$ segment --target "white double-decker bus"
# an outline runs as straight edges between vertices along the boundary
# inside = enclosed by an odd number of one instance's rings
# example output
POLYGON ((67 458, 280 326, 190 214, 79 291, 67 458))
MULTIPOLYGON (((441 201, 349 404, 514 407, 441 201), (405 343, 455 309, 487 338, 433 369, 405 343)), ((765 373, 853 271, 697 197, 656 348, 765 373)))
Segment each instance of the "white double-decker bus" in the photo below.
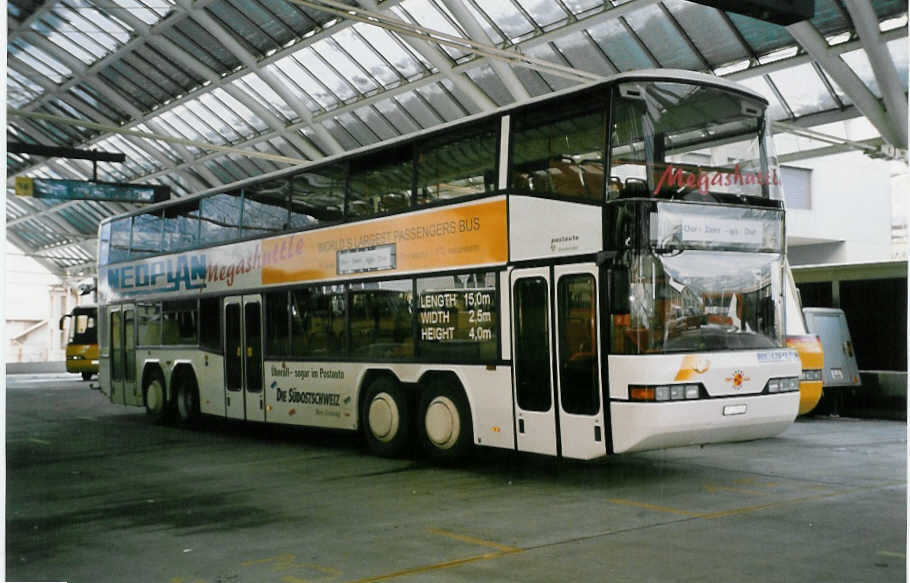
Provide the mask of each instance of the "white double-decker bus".
POLYGON ((456 457, 479 445, 581 459, 656 448, 770 437, 785 430, 798 413, 800 364, 796 352, 783 346, 784 218, 778 171, 762 97, 743 87, 693 72, 661 70, 621 74, 599 83, 467 119, 425 132, 116 217, 101 224, 99 262, 101 387, 112 402, 142 407, 154 418, 192 424, 203 414, 250 421, 361 431, 372 451, 397 456, 418 446, 437 459, 456 457))

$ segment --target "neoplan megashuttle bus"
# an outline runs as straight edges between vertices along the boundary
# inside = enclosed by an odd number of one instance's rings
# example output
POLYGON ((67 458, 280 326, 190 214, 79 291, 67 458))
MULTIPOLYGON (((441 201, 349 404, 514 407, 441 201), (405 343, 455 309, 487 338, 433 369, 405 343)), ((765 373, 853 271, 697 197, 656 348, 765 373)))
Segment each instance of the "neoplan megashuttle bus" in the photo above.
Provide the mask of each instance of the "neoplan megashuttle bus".
POLYGON ((768 437, 784 432, 798 412, 800 363, 796 353, 783 345, 784 220, 779 179, 762 97, 739 85, 693 72, 661 70, 621 74, 602 82, 240 183, 108 220, 100 228, 101 389, 114 402, 146 408, 150 415, 192 423, 201 413, 259 422, 360 430, 374 452, 395 456, 417 442, 435 458, 456 457, 475 444, 582 459, 647 449, 768 437))

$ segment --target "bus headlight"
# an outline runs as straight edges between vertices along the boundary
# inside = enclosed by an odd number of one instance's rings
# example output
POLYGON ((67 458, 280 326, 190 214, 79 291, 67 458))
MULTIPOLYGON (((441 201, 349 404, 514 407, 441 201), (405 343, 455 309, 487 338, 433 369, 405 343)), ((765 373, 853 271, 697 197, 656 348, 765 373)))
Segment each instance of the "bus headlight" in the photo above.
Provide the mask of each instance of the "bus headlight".
POLYGON ((699 399, 702 395, 702 389, 700 384, 676 384, 672 385, 660 385, 656 386, 636 385, 629 386, 629 397, 632 401, 655 402, 660 402, 690 400, 699 399))
POLYGON ((777 393, 799 391, 799 378, 795 377, 784 377, 782 378, 777 378, 769 379, 766 384, 764 393, 777 393))
POLYGON ((799 378, 800 381, 823 381, 823 369, 811 369, 809 370, 803 370, 799 378))

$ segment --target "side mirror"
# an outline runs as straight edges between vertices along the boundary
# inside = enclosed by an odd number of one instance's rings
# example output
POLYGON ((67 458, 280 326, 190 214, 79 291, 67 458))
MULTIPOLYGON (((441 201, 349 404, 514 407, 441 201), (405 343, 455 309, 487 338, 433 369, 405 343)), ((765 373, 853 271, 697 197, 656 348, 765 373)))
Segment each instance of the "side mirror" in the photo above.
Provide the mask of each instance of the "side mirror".
POLYGON ((60 318, 59 323, 59 328, 62 332, 64 329, 64 322, 66 318, 66 316, 64 316, 60 318))
POLYGON ((620 266, 607 269, 608 281, 608 289, 610 313, 614 315, 619 314, 626 314, 630 313, 629 289, 630 288, 628 268, 620 266))

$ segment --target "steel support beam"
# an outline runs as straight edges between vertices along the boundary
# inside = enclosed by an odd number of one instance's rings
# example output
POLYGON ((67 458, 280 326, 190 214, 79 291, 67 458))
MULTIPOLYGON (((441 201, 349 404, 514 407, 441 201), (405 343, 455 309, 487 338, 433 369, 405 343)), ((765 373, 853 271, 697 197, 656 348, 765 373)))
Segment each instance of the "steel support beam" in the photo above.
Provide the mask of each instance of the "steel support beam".
POLYGON ((906 148, 908 141, 908 102, 895 65, 891 55, 881 37, 878 20, 869 0, 850 0, 845 4, 870 62, 888 112, 894 123, 894 128, 902 142, 897 146, 906 148))
POLYGON ((894 128, 891 119, 880 102, 856 74, 838 55, 832 54, 826 40, 808 20, 785 27, 793 37, 841 88, 887 141, 902 148, 906 148, 906 139, 894 128))
MULTIPOLYGON (((467 96, 480 111, 488 111, 496 108, 496 103, 463 73, 455 73, 452 69, 453 65, 448 55, 439 47, 418 38, 410 37, 402 38, 437 69, 447 79, 467 96)), ((381 9, 374 0, 360 0, 360 4, 369 10, 377 12, 381 9)), ((391 19, 395 17, 387 16, 391 19)))
MULTIPOLYGON (((443 4, 447 7, 459 24, 467 34, 469 39, 486 44, 492 44, 491 40, 462 0, 443 0, 443 4)), ((495 59, 488 62, 517 102, 528 100, 531 96, 509 64, 495 59)))

